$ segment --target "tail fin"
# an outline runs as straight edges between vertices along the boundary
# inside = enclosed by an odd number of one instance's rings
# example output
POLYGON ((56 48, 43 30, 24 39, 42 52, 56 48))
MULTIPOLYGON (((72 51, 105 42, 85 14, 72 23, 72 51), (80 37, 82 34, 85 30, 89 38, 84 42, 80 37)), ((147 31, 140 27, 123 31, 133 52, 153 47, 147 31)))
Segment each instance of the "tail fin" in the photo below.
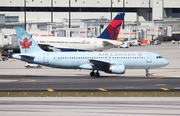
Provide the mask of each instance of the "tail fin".
POLYGON ((113 40, 117 40, 117 37, 121 28, 122 23, 124 20, 125 13, 118 13, 116 16, 110 23, 107 27, 98 38, 109 39, 113 40))
POLYGON ((27 30, 25 30, 21 27, 15 27, 16 33, 16 35, 18 39, 18 43, 20 48, 20 52, 22 53, 26 53, 39 52, 44 52, 37 44, 32 38, 26 31, 27 30))

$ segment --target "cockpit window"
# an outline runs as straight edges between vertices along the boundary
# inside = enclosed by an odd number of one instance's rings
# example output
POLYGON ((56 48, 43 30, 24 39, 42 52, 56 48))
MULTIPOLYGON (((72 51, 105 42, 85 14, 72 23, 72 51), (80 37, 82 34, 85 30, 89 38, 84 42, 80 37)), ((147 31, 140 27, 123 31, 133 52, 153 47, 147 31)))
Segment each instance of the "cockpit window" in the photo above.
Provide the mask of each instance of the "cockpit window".
POLYGON ((164 58, 161 56, 156 56, 157 59, 164 58))

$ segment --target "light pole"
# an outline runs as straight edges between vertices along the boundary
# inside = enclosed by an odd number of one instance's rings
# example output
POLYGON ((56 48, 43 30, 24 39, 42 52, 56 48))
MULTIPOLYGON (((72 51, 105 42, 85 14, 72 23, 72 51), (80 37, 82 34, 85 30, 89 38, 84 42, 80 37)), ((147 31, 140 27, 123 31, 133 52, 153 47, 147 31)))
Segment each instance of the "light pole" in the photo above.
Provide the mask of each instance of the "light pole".
MULTIPOLYGON (((123 0, 123 13, 124 13, 125 1, 126 0, 123 0)), ((125 23, 124 22, 126 21, 123 21, 123 30, 124 28, 125 23)))
POLYGON ((53 0, 51 0, 51 22, 53 22, 53 0))
POLYGON ((150 11, 151 13, 150 4, 150 0, 149 1, 149 22, 150 20, 150 11))
POLYGON ((69 0, 69 28, 71 28, 71 0, 69 0))
POLYGON ((112 0, 111 1, 111 21, 112 19, 112 0))
POLYGON ((24 28, 26 31, 26 0, 24 0, 24 28))

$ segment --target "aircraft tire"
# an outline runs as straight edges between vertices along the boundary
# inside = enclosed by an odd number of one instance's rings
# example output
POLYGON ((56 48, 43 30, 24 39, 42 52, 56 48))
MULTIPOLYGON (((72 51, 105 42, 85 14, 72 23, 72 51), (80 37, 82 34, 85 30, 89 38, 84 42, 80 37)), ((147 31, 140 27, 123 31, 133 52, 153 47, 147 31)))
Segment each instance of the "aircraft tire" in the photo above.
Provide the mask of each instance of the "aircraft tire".
POLYGON ((148 73, 145 75, 148 77, 151 75, 148 73))
POLYGON ((99 77, 100 75, 99 71, 98 73, 97 71, 95 74, 95 77, 99 77))
POLYGON ((95 74, 92 70, 92 72, 90 72, 90 76, 95 76, 95 74))
POLYGON ((37 68, 41 68, 40 64, 39 66, 38 64, 37 68))

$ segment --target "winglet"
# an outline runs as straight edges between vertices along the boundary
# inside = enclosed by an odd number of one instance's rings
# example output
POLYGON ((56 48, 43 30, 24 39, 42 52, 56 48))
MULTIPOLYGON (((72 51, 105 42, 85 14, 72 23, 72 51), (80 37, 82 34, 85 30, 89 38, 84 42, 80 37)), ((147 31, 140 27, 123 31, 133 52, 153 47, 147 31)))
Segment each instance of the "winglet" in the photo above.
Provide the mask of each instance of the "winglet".
POLYGON ((117 40, 118 35, 121 28, 122 23, 124 20, 125 13, 118 13, 116 16, 110 23, 107 27, 98 38, 109 39, 113 40, 117 40))
POLYGON ((18 37, 18 42, 20 49, 21 53, 25 53, 36 52, 40 52, 38 51, 44 52, 37 44, 32 38, 26 31, 27 30, 25 30, 21 27, 15 27, 16 33, 17 39, 18 37))

